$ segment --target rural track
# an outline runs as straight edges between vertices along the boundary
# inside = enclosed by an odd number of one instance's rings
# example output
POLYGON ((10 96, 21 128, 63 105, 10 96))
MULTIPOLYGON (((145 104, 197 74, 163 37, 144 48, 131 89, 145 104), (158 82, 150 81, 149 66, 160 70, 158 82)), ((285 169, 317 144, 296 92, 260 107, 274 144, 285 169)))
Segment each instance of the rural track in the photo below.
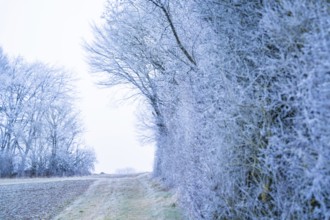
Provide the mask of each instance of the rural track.
POLYGON ((83 220, 163 220, 181 220, 183 218, 176 204, 176 196, 163 188, 156 182, 150 178, 150 174, 147 173, 143 174, 124 176, 119 176, 115 177, 111 176, 102 178, 97 178, 95 181, 84 194, 79 197, 54 218, 56 220, 74 220, 78 219, 83 220))

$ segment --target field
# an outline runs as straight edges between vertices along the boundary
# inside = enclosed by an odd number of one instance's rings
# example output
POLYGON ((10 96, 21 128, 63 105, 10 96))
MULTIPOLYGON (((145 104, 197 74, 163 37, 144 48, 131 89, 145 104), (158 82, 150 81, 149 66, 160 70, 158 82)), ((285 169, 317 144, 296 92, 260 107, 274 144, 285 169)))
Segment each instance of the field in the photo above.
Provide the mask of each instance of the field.
POLYGON ((175 195, 161 187, 156 181, 150 179, 150 174, 139 174, 135 175, 124 176, 104 175, 96 175, 85 177, 59 178, 14 179, 0 179, 0 219, 4 220, 21 219, 55 219, 59 220, 82 219, 110 219, 123 220, 174 219, 183 219, 177 206, 175 195))

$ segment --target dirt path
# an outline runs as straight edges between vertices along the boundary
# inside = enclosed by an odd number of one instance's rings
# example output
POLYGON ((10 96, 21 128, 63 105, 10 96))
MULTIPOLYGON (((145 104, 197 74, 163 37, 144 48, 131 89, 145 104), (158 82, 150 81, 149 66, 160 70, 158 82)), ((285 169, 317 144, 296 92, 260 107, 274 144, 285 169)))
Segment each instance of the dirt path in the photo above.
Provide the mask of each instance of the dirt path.
POLYGON ((163 220, 176 220, 183 219, 180 214, 176 204, 175 196, 161 188, 160 186, 150 179, 149 174, 140 174, 142 175, 128 177, 114 178, 101 178, 96 180, 87 191, 55 218, 57 220, 68 220, 72 219, 91 220, 103 220, 107 219, 112 220, 163 220))

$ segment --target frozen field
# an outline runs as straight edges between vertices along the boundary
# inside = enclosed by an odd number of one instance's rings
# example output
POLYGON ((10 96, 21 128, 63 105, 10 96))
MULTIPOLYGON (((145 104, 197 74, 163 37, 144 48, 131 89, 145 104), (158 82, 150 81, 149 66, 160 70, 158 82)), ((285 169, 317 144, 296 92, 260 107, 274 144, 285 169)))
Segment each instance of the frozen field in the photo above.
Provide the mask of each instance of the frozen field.
POLYGON ((72 179, 68 178, 63 179, 55 178, 49 178, 45 179, 30 179, 0 180, 0 220, 27 219, 50 219, 80 195, 85 192, 94 181, 91 179, 78 179, 76 178, 72 179))

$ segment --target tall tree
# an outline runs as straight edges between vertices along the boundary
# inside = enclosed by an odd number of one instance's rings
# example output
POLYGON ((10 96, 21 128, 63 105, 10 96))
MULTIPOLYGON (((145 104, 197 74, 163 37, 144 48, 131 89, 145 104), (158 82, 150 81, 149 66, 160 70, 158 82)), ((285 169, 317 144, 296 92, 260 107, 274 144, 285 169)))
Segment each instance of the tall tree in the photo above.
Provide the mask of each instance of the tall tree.
POLYGON ((170 186, 174 186, 180 191, 181 203, 190 219, 296 219, 327 219, 330 215, 328 198, 330 181, 329 174, 329 101, 329 39, 330 34, 329 3, 325 0, 304 0, 300 3, 291 0, 273 1, 247 0, 194 0, 190 1, 168 0, 108 1, 102 27, 94 27, 95 41, 87 47, 91 66, 94 70, 106 73, 103 84, 109 86, 121 84, 129 85, 146 100, 154 117, 153 121, 157 144, 154 174, 170 186))
MULTIPOLYGON (((0 176, 4 176, 17 175, 21 176, 28 175, 72 175, 80 172, 74 163, 76 157, 75 152, 80 149, 84 152, 84 147, 80 135, 82 131, 78 116, 73 107, 73 99, 69 76, 64 70, 50 67, 40 63, 29 64, 25 62, 20 58, 9 60, 0 50, 0 78, 1 80, 0 89, 0 160, 1 164, 0 171, 0 176)), ((86 159, 87 165, 83 169, 85 174, 87 168, 93 170, 92 157, 86 159)))

